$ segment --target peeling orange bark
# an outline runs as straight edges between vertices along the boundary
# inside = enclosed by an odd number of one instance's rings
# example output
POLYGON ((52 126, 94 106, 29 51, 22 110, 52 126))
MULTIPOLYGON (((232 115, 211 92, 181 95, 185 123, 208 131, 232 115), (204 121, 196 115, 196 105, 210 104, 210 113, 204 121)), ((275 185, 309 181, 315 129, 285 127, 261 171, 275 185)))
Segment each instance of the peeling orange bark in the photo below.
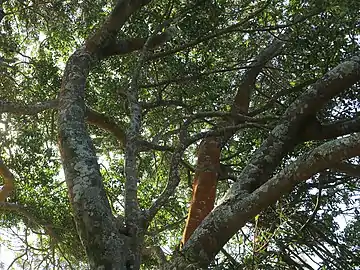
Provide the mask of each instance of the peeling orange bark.
MULTIPOLYGON (((189 208, 189 212, 180 246, 183 246, 192 234, 214 207, 216 195, 216 189, 218 177, 220 170, 220 158, 221 148, 225 143, 233 134, 232 132, 228 133, 225 133, 223 137, 209 137, 204 139, 200 145, 197 157, 197 163, 193 185, 192 200, 189 208)), ((239 113, 244 114, 248 114, 250 98, 252 87, 255 81, 256 74, 250 74, 239 88, 234 100, 231 110, 231 112, 235 114, 239 113)), ((224 126, 234 124, 234 119, 229 119, 226 123, 220 123, 224 126)))
POLYGON ((186 242, 205 217, 212 211, 215 202, 217 181, 220 167, 220 145, 214 137, 210 137, 203 140, 199 147, 197 165, 193 185, 192 199, 186 224, 183 234, 182 245, 186 243, 186 242))
MULTIPOLYGON (((199 225, 212 210, 214 206, 218 176, 220 169, 220 155, 221 149, 233 135, 233 131, 229 131, 218 137, 209 137, 204 139, 200 145, 198 154, 197 167, 195 174, 193 185, 192 201, 189 209, 189 213, 183 235, 181 245, 184 245, 199 225)), ((252 64, 253 66, 246 71, 236 93, 230 112, 233 114, 248 114, 250 101, 257 77, 266 63, 272 59, 282 48, 283 42, 275 40, 258 55, 252 64)), ((220 123, 216 127, 223 127, 241 123, 234 118, 230 118, 220 123)))
POLYGON ((14 182, 15 182, 13 174, 12 174, 8 168, 0 158, 0 174, 3 178, 3 185, 0 190, 0 202, 4 202, 13 190, 14 188, 14 182))

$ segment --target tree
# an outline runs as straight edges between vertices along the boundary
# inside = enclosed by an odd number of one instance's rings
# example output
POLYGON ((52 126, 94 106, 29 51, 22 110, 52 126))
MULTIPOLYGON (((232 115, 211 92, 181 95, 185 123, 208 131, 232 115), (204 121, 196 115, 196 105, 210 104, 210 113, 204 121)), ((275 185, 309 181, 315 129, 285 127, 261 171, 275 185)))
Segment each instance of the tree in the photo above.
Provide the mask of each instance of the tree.
POLYGON ((14 228, 24 245, 16 260, 25 268, 68 268, 113 269, 191 269, 275 269, 312 269, 314 264, 325 269, 352 269, 359 266, 356 232, 359 216, 355 199, 359 192, 360 119, 359 115, 358 84, 360 80, 359 27, 359 2, 349 0, 338 3, 334 1, 176 1, 120 0, 110 4, 106 1, 9 1, 2 1, 0 49, 1 87, 1 154, 0 173, 3 179, 0 201, 2 228, 14 228), (342 233, 338 231, 336 218, 344 214, 353 219, 342 233), (185 223, 181 246, 180 237, 185 223))

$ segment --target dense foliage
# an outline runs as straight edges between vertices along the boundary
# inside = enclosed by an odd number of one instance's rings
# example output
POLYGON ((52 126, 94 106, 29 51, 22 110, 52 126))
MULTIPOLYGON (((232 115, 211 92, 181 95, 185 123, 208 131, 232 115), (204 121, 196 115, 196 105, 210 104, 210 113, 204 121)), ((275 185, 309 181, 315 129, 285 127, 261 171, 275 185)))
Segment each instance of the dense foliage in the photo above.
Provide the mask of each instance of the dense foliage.
MULTIPOLYGON (((85 100, 87 109, 93 113, 93 118, 88 117, 88 130, 95 148, 104 187, 113 214, 117 217, 125 215, 125 131, 132 132, 134 107, 127 93, 137 78, 138 99, 142 112, 136 167, 138 181, 137 197, 140 209, 149 209, 167 185, 172 157, 182 143, 182 133, 186 124, 186 138, 196 137, 182 154, 178 170, 180 181, 175 192, 152 220, 144 236, 142 262, 143 269, 159 269, 159 264, 177 254, 191 198, 191 185, 195 169, 198 144, 227 117, 246 71, 252 68, 253 60, 268 46, 278 39, 284 42, 283 48, 260 70, 252 91, 247 122, 234 128, 234 136, 223 146, 221 154, 221 171, 217 189, 217 199, 221 199, 236 180, 242 177, 242 171, 273 129, 282 121, 287 108, 315 82, 339 64, 359 54, 360 2, 355 0, 291 1, 224 1, 220 0, 202 1, 153 1, 134 12, 115 36, 120 40, 152 37, 160 32, 166 34, 166 40, 148 48, 131 49, 132 43, 124 44, 122 48, 126 53, 105 57, 92 67, 86 81, 85 100)), ((0 243, 12 248, 17 257, 13 264, 25 269, 84 269, 88 259, 76 228, 58 144, 58 99, 67 60, 104 22, 117 1, 54 1, 22 1, 1 1, 4 13, 0 23, 0 157, 15 177, 15 189, 0 207, 0 243), (6 242, 5 233, 11 235, 12 241, 6 242)), ((360 171, 358 155, 317 172, 250 219, 225 245, 210 264, 209 269, 328 269, 355 269, 360 266, 359 207, 360 171)), ((316 118, 307 120, 302 129, 315 120, 325 126, 347 120, 355 122, 349 133, 360 130, 359 85, 355 84, 332 98, 316 111, 316 118)), ((298 158, 335 137, 311 139, 304 139, 283 155, 281 161, 269 175, 274 176, 298 158)))

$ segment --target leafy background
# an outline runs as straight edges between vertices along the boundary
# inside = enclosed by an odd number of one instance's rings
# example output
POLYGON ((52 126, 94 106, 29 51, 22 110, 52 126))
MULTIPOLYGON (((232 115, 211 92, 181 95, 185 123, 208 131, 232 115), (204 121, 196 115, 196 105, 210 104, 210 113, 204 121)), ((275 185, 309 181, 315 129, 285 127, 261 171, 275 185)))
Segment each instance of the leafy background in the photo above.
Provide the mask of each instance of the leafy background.
MULTIPOLYGON (((317 79, 330 69, 359 51, 359 16, 360 2, 355 0, 335 1, 274 1, 185 1, 173 0, 171 15, 176 19, 176 37, 154 51, 151 61, 146 62, 141 81, 140 99, 145 109, 141 134, 145 140, 173 147, 178 143, 178 128, 189 115, 209 111, 227 111, 237 90, 237 85, 246 67, 259 52, 286 29, 292 29, 285 51, 270 63, 259 76, 252 99, 250 111, 267 120, 260 128, 248 128, 237 133, 222 152, 222 165, 232 176, 219 182, 218 199, 222 196, 242 169, 253 152, 261 143, 287 107, 301 92, 297 86, 317 79), (311 14, 307 20, 294 24, 294 16, 311 14)), ((300 185, 290 194, 264 211, 233 237, 211 265, 211 269, 235 269, 241 265, 247 269, 291 269, 292 260, 309 265, 318 265, 315 269, 354 269, 360 266, 359 219, 359 178, 332 171, 325 171, 300 185), (345 228, 339 229, 339 219, 345 228)), ((85 257, 72 219, 57 146, 56 110, 47 110, 29 115, 2 112, 0 129, 1 157, 16 175, 16 189, 9 201, 26 206, 30 214, 45 222, 37 224, 16 212, 1 212, 0 225, 4 229, 0 239, 4 245, 16 245, 14 252, 19 257, 15 264, 24 269, 70 268, 77 269, 84 267, 85 257), (6 242, 5 231, 14 241, 6 242), (45 228, 51 228, 52 235, 48 236, 45 228)), ((105 18, 112 6, 111 1, 21 1, 9 0, 2 3, 6 15, 0 25, 0 98, 2 103, 12 101, 22 104, 30 104, 56 99, 61 85, 61 76, 68 57, 105 18)), ((109 58, 91 72, 87 82, 86 102, 89 107, 110 117, 126 129, 129 123, 129 112, 124 92, 135 69, 139 53, 135 52, 127 55, 109 58)), ((161 246, 167 255, 178 247, 191 195, 191 182, 197 146, 195 142, 185 153, 182 160, 188 165, 181 168, 181 182, 169 204, 160 211, 151 225, 146 240, 146 246, 161 246)), ((124 173, 123 149, 114 136, 94 126, 88 127, 96 147, 106 190, 114 212, 120 215, 123 211, 124 173)), ((142 208, 147 208, 166 186, 171 151, 147 151, 139 154, 139 201, 142 208)), ((154 1, 131 17, 119 35, 123 38, 146 37, 161 23, 168 1, 154 1)), ((323 123, 359 116, 359 93, 357 87, 353 87, 329 103, 317 116, 323 123)), ((190 134, 210 129, 216 122, 216 118, 199 118, 190 125, 190 134)), ((306 142, 288 156, 283 165, 315 146, 319 142, 306 142)), ((154 258, 144 258, 144 269, 157 269, 154 258)))

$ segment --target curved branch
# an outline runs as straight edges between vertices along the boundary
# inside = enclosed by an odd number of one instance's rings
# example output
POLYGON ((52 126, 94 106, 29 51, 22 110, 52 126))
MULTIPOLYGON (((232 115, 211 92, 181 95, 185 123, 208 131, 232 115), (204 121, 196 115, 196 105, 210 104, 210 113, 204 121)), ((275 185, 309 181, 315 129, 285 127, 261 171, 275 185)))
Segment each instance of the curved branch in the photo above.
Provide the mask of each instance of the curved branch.
MULTIPOLYGON (((261 185, 267 181, 282 159, 285 154, 295 146, 301 129, 309 117, 315 114, 326 102, 352 85, 356 82, 360 80, 360 57, 356 56, 350 60, 342 63, 327 73, 296 100, 289 107, 284 114, 282 120, 272 131, 268 137, 254 153, 252 157, 241 173, 238 181, 234 183, 225 196, 221 205, 212 212, 208 216, 194 233, 185 246, 184 251, 191 257, 195 258, 200 262, 201 266, 206 266, 213 258, 220 249, 228 240, 241 226, 240 221, 245 222, 251 218, 253 213, 249 214, 249 208, 255 207, 254 202, 249 202, 243 199, 256 194, 256 198, 260 203, 265 200, 268 206, 267 197, 255 192, 261 185), (244 206, 240 203, 245 201, 244 206)), ((339 161, 340 155, 332 158, 339 161)), ((357 149, 351 149, 359 151, 360 147, 357 149)))
MULTIPOLYGON (((125 123, 118 124, 116 120, 102 113, 96 111, 86 106, 85 116, 87 123, 94 125, 107 131, 111 133, 116 137, 120 144, 121 148, 124 148, 126 143, 125 123)), ((22 115, 34 115, 41 112, 45 110, 54 109, 58 108, 58 100, 53 100, 45 101, 40 103, 23 105, 14 102, 0 101, 0 113, 10 113, 22 115)), ((140 146, 139 151, 147 151, 151 150, 164 151, 172 151, 175 149, 170 146, 164 146, 153 143, 143 140, 139 140, 140 146)))
POLYGON ((129 249, 123 247, 128 245, 127 236, 119 232, 116 227, 116 219, 113 215, 104 187, 94 145, 87 131, 85 121, 86 110, 85 99, 85 88, 86 80, 91 69, 101 58, 102 48, 106 48, 114 39, 119 31, 131 14, 150 2, 150 0, 119 0, 110 15, 92 36, 86 40, 85 45, 75 51, 68 59, 64 72, 62 84, 59 95, 58 118, 58 127, 59 145, 66 182, 68 187, 70 200, 73 210, 74 218, 80 238, 84 246, 89 260, 90 268, 109 268, 124 269, 129 260, 129 249), (95 233, 102 237, 93 237, 95 233))
POLYGON ((284 114, 281 121, 272 131, 268 137, 254 153, 251 159, 241 174, 240 180, 232 186, 226 196, 237 196, 239 189, 247 192, 251 192, 265 182, 287 152, 293 149, 302 134, 303 126, 307 124, 308 119, 318 111, 329 100, 351 86, 353 84, 360 80, 360 57, 354 57, 350 60, 342 63, 327 73, 290 105, 284 114))
POLYGON ((58 240, 58 236, 56 234, 52 229, 51 225, 48 224, 30 213, 30 211, 25 207, 21 205, 13 203, 1 202, 0 203, 0 210, 3 211, 11 211, 19 214, 27 218, 33 223, 43 228, 44 228, 45 232, 51 237, 57 240, 58 240))
POLYGON ((126 143, 126 134, 124 130, 124 124, 120 125, 113 119, 103 114, 89 108, 86 108, 86 121, 91 124, 95 125, 113 134, 117 139, 121 145, 122 148, 124 148, 126 143))
POLYGON ((143 6, 151 2, 151 0, 119 0, 109 16, 106 20, 97 30, 91 37, 87 39, 86 44, 85 44, 87 52, 92 53, 103 53, 103 49, 110 45, 113 41, 117 33, 120 29, 125 23, 132 14, 143 6))

